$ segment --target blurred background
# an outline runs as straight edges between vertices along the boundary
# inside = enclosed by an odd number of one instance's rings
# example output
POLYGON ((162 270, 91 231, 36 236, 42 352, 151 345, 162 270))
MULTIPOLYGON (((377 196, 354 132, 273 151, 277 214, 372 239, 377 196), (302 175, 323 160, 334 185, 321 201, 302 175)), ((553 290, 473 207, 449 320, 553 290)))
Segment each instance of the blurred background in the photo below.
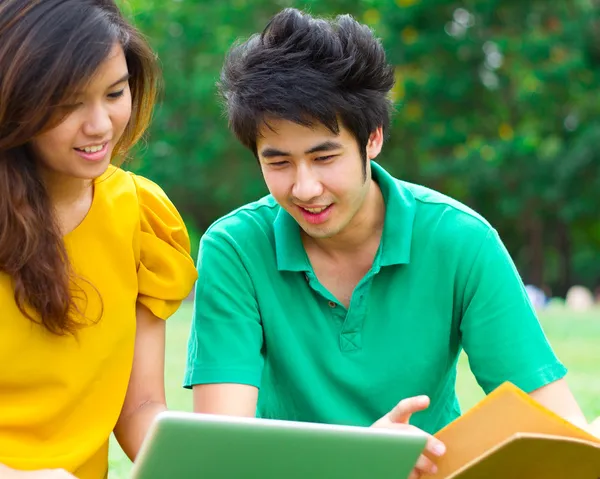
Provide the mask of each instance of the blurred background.
POLYGON ((186 219, 196 248, 199 236, 212 221, 234 208, 267 193, 254 157, 236 143, 228 128, 215 89, 224 55, 232 43, 264 28, 269 18, 283 7, 294 6, 323 16, 349 13, 370 26, 382 40, 396 70, 397 84, 393 92, 396 108, 389 139, 378 161, 397 177, 431 187, 462 201, 486 217, 499 231, 525 282, 545 291, 547 296, 564 297, 572 285, 581 285, 599 294, 600 278, 600 147, 600 1, 596 0, 302 0, 122 0, 124 10, 149 39, 160 59, 164 72, 164 91, 147 141, 128 167, 160 183, 186 219))
MULTIPOLYGON (((389 139, 377 161, 399 178, 427 186, 460 200, 486 217, 498 229, 531 295, 551 344, 570 371, 567 379, 589 420, 600 415, 600 212, 600 0, 168 0, 120 0, 121 7, 149 39, 164 69, 164 88, 148 138, 126 167, 159 182, 185 218, 191 235, 194 256, 202 233, 218 217, 267 193, 254 156, 240 146, 229 131, 215 88, 225 54, 232 43, 264 28, 270 17, 284 7, 293 6, 321 15, 351 14, 371 27, 382 40, 395 69, 397 81, 393 96, 396 108, 389 139)), ((185 363, 185 348, 192 312, 189 301, 168 323, 166 381, 169 407, 191 411, 191 393, 181 387, 185 363)), ((468 409, 483 396, 469 371, 467 358, 463 355, 459 364, 458 392, 463 409, 468 409)), ((126 478, 131 465, 118 446, 112 443, 110 479, 126 478)))

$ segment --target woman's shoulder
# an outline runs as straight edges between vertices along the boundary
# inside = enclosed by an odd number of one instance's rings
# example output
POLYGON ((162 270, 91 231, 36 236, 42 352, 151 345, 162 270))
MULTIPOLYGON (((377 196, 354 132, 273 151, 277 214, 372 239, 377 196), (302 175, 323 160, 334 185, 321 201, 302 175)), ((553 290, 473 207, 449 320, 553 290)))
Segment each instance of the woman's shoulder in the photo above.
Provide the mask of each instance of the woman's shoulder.
POLYGON ((111 201, 120 200, 126 200, 135 198, 136 194, 136 188, 134 180, 129 173, 119 167, 110 164, 106 171, 94 181, 95 194, 103 199, 107 199, 111 201))
POLYGON ((174 209, 173 205, 164 191, 159 185, 147 178, 113 165, 110 165, 104 174, 97 178, 95 182, 96 188, 100 196, 112 202, 118 202, 135 200, 138 207, 143 206, 147 203, 163 205, 169 209, 174 209))
POLYGON ((94 181, 94 197, 91 209, 85 221, 96 229, 109 227, 113 231, 120 230, 120 235, 128 235, 143 228, 144 219, 149 216, 172 222, 183 223, 178 212, 161 187, 152 181, 144 177, 111 164, 104 173, 94 181))
MULTIPOLYGON (((189 293, 197 277, 197 272, 190 253, 191 247, 186 225, 177 209, 162 188, 156 183, 145 177, 113 167, 107 174, 107 186, 110 186, 111 194, 122 197, 126 195, 134 199, 136 217, 138 226, 135 243, 138 250, 138 301, 146 306, 158 317, 166 319, 178 308, 181 302, 189 293)), ((122 214, 115 211, 114 216, 122 214)))
POLYGON ((91 209, 87 219, 94 223, 100 222, 105 224, 128 223, 135 224, 139 218, 139 205, 135 183, 129 174, 121 168, 112 165, 99 177, 94 181, 94 197, 91 209))
POLYGON ((144 177, 111 164, 102 176, 95 180, 95 201, 98 207, 104 210, 104 215, 109 214, 119 218, 138 218, 143 211, 148 209, 167 210, 171 213, 177 215, 177 212, 162 188, 152 181, 144 177))

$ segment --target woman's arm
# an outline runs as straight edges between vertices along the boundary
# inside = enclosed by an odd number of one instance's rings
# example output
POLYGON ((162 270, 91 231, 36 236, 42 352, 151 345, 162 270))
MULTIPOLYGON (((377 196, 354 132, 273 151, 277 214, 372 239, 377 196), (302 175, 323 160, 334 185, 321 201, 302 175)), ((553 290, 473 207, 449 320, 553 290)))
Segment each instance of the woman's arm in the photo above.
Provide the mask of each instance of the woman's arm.
POLYGON ((130 459, 134 461, 151 423, 157 414, 166 410, 166 401, 164 383, 165 339, 166 328, 165 321, 157 317, 146 307, 138 303, 136 310, 137 326, 134 357, 132 371, 124 404, 114 432, 115 436, 121 447, 130 459))
POLYGON ((0 464, 0 477, 3 479, 76 479, 75 477, 66 471, 61 469, 41 470, 33 471, 20 471, 12 469, 0 464))

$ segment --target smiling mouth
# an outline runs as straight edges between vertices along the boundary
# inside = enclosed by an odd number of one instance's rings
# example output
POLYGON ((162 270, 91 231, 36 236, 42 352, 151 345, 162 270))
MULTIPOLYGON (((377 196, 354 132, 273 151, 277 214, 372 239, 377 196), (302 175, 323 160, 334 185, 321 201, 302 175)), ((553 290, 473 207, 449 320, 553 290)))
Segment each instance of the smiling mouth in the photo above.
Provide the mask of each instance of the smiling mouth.
POLYGON ((313 214, 318 214, 322 212, 327 209, 330 205, 326 206, 314 208, 299 207, 306 211, 313 214))
POLYGON ((75 150, 80 151, 86 153, 96 153, 103 150, 106 147, 107 143, 102 143, 104 144, 90 146, 81 148, 75 148, 75 150))

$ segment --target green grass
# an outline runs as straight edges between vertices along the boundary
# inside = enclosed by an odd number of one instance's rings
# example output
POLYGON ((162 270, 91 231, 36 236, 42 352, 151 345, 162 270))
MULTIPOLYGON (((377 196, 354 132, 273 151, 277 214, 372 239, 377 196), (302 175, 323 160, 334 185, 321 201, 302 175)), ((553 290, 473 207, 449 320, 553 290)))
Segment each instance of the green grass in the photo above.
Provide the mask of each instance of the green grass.
MULTIPOLYGON (((541 321, 552 345, 559 356, 569 369, 567 380, 589 420, 600 415, 600 309, 587 313, 572 313, 558 306, 541 314, 541 321)), ((187 339, 192 308, 186 303, 175 316, 168 321, 166 364, 166 383, 167 399, 170 409, 188 411, 192 408, 192 391, 184 390, 181 386, 185 366, 187 339)), ((457 389, 463 410, 467 410, 484 396, 469 370, 468 363, 464 355, 460 358, 457 389)), ((127 479, 131 464, 113 438, 111 445, 109 475, 109 479, 127 479)))

